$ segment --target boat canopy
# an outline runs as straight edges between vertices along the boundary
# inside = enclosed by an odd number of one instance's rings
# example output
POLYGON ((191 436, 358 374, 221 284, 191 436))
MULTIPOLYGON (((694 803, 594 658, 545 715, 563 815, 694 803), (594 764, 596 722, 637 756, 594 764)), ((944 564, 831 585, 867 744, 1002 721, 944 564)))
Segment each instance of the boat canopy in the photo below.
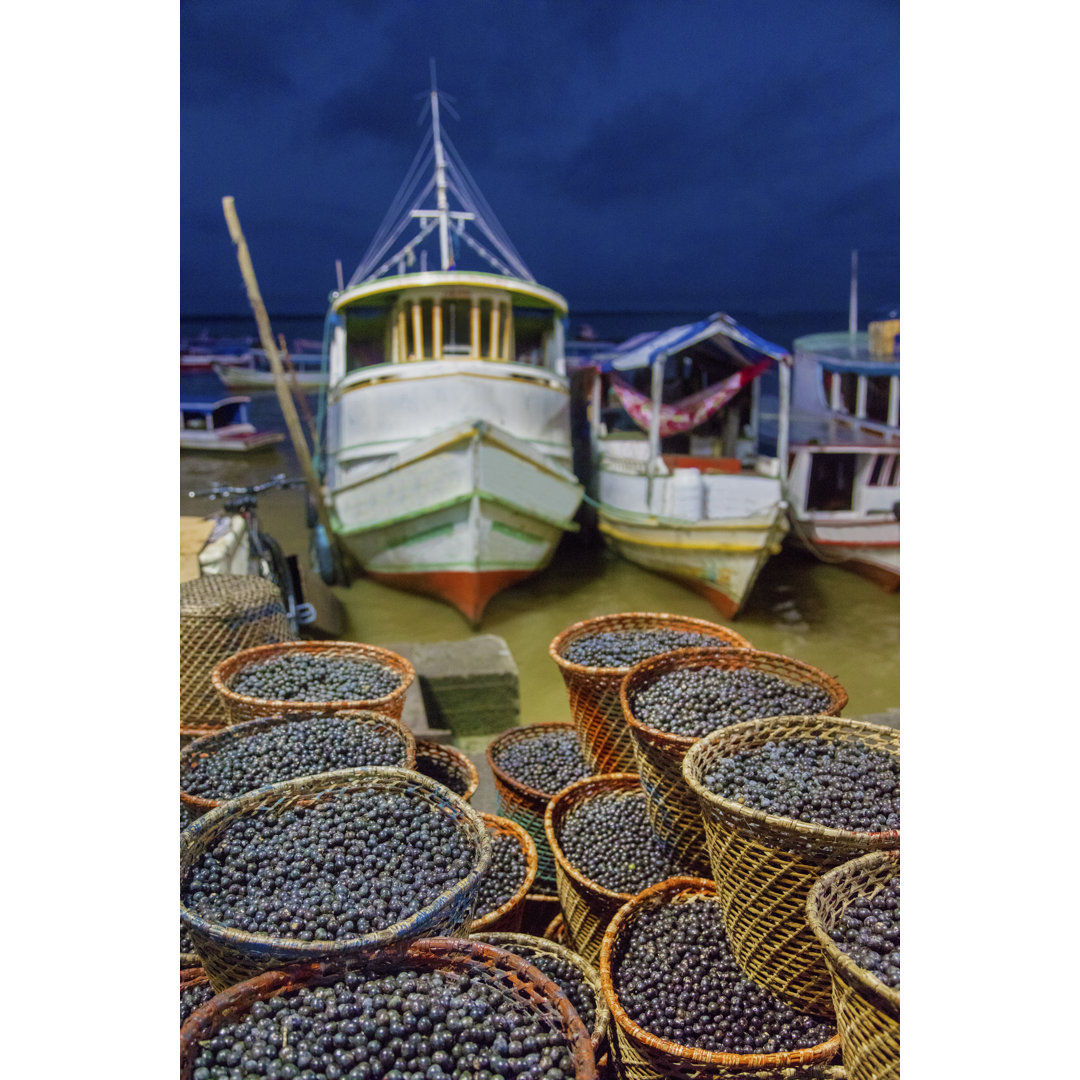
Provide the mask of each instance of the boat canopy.
POLYGON ((740 325, 727 314, 718 313, 696 323, 637 335, 608 351, 597 352, 584 357, 568 359, 575 367, 598 369, 603 372, 629 371, 644 368, 661 362, 683 350, 708 340, 714 340, 730 356, 744 366, 756 363, 764 356, 790 365, 792 361, 788 351, 763 339, 740 325))
POLYGON ((225 404, 248 405, 251 399, 247 396, 231 394, 216 374, 206 376, 194 375, 184 375, 181 381, 181 409, 187 411, 197 411, 210 412, 225 404))
POLYGON ((797 355, 812 358, 825 370, 846 374, 873 376, 900 376, 899 356, 877 358, 869 349, 868 336, 864 331, 854 335, 839 333, 808 335, 795 340, 794 348, 797 355))

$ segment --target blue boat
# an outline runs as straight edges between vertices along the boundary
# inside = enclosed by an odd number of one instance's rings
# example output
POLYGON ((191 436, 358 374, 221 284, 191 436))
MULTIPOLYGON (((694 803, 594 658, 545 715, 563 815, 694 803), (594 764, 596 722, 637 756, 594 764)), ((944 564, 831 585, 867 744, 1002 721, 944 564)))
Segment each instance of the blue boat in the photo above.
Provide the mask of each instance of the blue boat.
POLYGON ((283 441, 284 434, 276 432, 259 432, 250 421, 248 414, 249 397, 229 394, 217 377, 185 376, 182 380, 180 405, 181 415, 180 448, 184 450, 196 450, 241 452, 263 448, 283 441))

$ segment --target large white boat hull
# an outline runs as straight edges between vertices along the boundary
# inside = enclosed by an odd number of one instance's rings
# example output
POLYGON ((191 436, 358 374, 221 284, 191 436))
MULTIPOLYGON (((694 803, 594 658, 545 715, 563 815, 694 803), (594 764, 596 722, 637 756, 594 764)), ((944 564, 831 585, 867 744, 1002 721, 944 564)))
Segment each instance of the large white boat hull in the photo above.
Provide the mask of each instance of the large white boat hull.
POLYGON ((900 582, 900 523, 893 518, 879 521, 868 521, 864 518, 848 520, 839 519, 829 520, 818 517, 812 520, 800 519, 791 535, 792 541, 826 562, 843 564, 869 578, 888 590, 898 589, 900 582))

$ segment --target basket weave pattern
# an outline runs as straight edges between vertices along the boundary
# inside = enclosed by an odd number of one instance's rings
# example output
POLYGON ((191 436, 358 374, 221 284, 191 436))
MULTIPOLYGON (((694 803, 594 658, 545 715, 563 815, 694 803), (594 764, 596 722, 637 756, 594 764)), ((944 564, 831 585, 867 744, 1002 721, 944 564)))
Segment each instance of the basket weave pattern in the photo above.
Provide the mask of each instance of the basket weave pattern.
POLYGON ((453 817, 469 841, 476 857, 470 873, 426 907, 386 929, 358 937, 329 941, 306 941, 241 931, 203 918, 181 903, 181 918, 216 991, 262 972, 291 963, 365 954, 377 949, 398 946, 425 936, 464 933, 471 923, 479 881, 491 863, 491 844, 481 815, 443 786, 411 770, 378 767, 326 773, 273 785, 229 801, 203 815, 181 834, 180 866, 182 882, 198 859, 230 825, 264 806, 278 815, 295 806, 309 805, 347 793, 372 790, 405 794, 453 817))
MULTIPOLYGON (((381 950, 364 957, 362 966, 366 971, 433 970, 465 976, 496 986, 506 998, 529 1005, 544 1030, 561 1032, 568 1040, 574 1057, 574 1080, 595 1080, 597 1074, 590 1036, 565 994, 554 983, 520 957, 479 941, 436 938, 416 941, 403 950, 381 950)), ((333 983, 343 972, 359 966, 354 959, 292 965, 282 970, 272 970, 232 987, 192 1014, 180 1031, 180 1080, 191 1080, 199 1043, 213 1037, 223 1026, 246 1016, 253 1004, 306 986, 333 983)))
POLYGON ((211 674, 216 665, 227 657, 250 647, 286 641, 291 636, 279 589, 264 578, 245 575, 211 575, 180 583, 180 722, 182 731, 196 730, 205 733, 223 728, 231 722, 227 709, 211 683, 211 674))
POLYGON ((899 851, 881 851, 868 854, 826 872, 811 889, 807 905, 808 921, 823 951, 832 982, 832 991, 845 1063, 851 1080, 900 1080, 900 992, 861 967, 837 946, 831 936, 846 908, 853 902, 874 895, 901 871, 899 851))
MULTIPOLYGON (((291 714, 242 722, 191 743, 181 754, 181 785, 185 772, 192 767, 197 758, 212 755, 230 744, 232 740, 246 738, 297 719, 291 714)), ((399 720, 386 715, 367 711, 335 713, 337 719, 347 719, 372 730, 399 744, 403 753, 403 760, 398 767, 411 770, 415 764, 415 740, 410 730, 399 720)), ((228 799, 211 799, 189 794, 181 786, 180 799, 197 816, 219 805, 228 799)))
POLYGON ((637 695, 665 675, 675 670, 711 668, 726 671, 745 669, 776 676, 793 685, 821 690, 829 696, 829 704, 822 715, 836 715, 846 706, 849 696, 837 680, 809 665, 782 655, 742 648, 696 648, 680 650, 644 661, 632 668, 620 686, 620 701, 627 727, 632 737, 636 766, 644 789, 650 819, 655 830, 667 846, 702 874, 709 875, 710 867, 698 800, 682 777, 683 758, 698 738, 667 733, 646 725, 634 717, 631 704, 637 695))
POLYGON ((614 984, 614 970, 621 960, 629 930, 644 910, 675 903, 690 903, 717 895, 714 884, 705 878, 677 877, 650 887, 628 901, 618 912, 605 933, 599 964, 602 988, 611 1014, 614 1037, 612 1048, 622 1080, 661 1080, 692 1077, 696 1080, 732 1076, 800 1076, 821 1075, 841 1046, 838 1036, 816 1046, 783 1053, 740 1055, 685 1046, 649 1033, 629 1017, 619 1001, 614 984))
POLYGON ((722 905, 726 929, 736 960, 745 975, 802 1010, 824 1016, 834 1016, 829 974, 819 945, 806 919, 808 892, 823 872, 866 852, 899 847, 899 831, 860 833, 815 825, 769 814, 714 795, 703 786, 713 762, 774 740, 803 738, 860 739, 869 746, 899 754, 899 731, 888 727, 823 715, 778 717, 744 722, 712 733, 695 743, 684 759, 683 777, 700 802, 713 876, 722 905))
POLYGON ((490 933, 470 934, 471 939, 488 943, 513 953, 528 961, 535 955, 543 955, 560 958, 578 970, 592 993, 595 1004, 595 1020, 590 1034, 595 1058, 598 1062, 606 1051, 610 1016, 597 969, 578 954, 565 946, 547 938, 515 933, 490 933))
POLYGON ((470 932, 518 932, 521 928, 526 898, 535 878, 538 864, 536 846, 528 832, 520 825, 506 818, 484 813, 482 817, 490 833, 513 836, 525 855, 526 872, 524 880, 512 897, 497 909, 472 921, 470 932))
POLYGON ((469 757, 454 747, 424 739, 415 739, 416 768, 420 769, 425 762, 434 762, 447 772, 458 778, 464 789, 463 799, 468 802, 476 792, 479 785, 479 772, 469 757))
POLYGON ((342 641, 291 641, 246 649, 219 662, 211 673, 211 681, 229 716, 229 724, 263 717, 290 714, 331 715, 341 711, 372 710, 401 720, 406 692, 415 678, 414 668, 407 659, 391 651, 367 644, 342 641), (335 658, 344 658, 381 665, 397 673, 402 678, 397 688, 388 694, 369 700, 310 702, 261 699, 240 694, 229 689, 229 684, 241 670, 252 664, 295 653, 315 654, 335 658))
POLYGON ((536 844, 538 856, 538 869, 533 892, 551 895, 556 894, 555 866, 544 828, 544 814, 551 795, 528 786, 515 779, 496 763, 500 751, 516 742, 546 732, 572 730, 572 725, 566 722, 543 722, 510 729, 491 742, 486 751, 486 759, 493 775, 498 814, 516 822, 524 827, 536 844))
POLYGON ((558 839, 565 816, 575 807, 600 794, 637 794, 641 790, 638 775, 621 773, 588 778, 567 787, 549 803, 545 817, 545 826, 549 844, 554 854, 558 892, 570 945, 586 960, 594 964, 598 961, 604 933, 618 909, 631 898, 632 894, 611 890, 589 879, 571 864, 561 849, 558 839))
POLYGON ((594 774, 604 774, 637 771, 632 742, 624 720, 619 693, 620 683, 631 669, 627 667, 607 668, 585 666, 566 660, 562 655, 568 645, 579 638, 604 633, 662 629, 680 632, 694 632, 716 637, 719 644, 741 648, 751 648, 750 643, 740 635, 720 625, 699 619, 664 613, 633 612, 594 617, 571 625, 554 638, 549 646, 549 654, 559 667, 568 691, 571 714, 585 755, 594 774))

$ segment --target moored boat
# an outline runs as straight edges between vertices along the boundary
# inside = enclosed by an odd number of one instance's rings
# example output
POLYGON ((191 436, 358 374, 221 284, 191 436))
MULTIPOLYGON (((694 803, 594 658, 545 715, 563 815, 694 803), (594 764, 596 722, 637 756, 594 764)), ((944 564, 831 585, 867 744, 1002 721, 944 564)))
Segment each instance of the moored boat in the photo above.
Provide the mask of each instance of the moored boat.
POLYGON ((217 378, 184 377, 181 381, 180 420, 180 449, 185 450, 200 450, 238 452, 260 449, 282 442, 285 436, 278 432, 258 431, 248 418, 249 397, 228 394, 217 378))
POLYGON ((742 607, 765 561, 778 551, 787 529, 781 454, 767 454, 758 446, 758 376, 776 365, 781 369, 780 386, 786 395, 788 352, 752 334, 722 313, 698 323, 635 337, 615 349, 583 358, 582 365, 594 368, 591 415, 593 479, 597 526, 607 544, 629 561, 672 577, 705 596, 726 618, 734 617, 742 607), (601 421, 602 382, 610 383, 622 406, 606 413, 614 425, 631 417, 638 430, 612 430, 601 421), (623 374, 647 373, 649 393, 626 382, 623 374))
POLYGON ((369 575, 388 584, 433 595, 455 606, 476 626, 492 595, 547 566, 563 533, 578 528, 573 521, 583 490, 573 473, 563 327, 568 305, 559 294, 537 283, 496 222, 440 127, 438 90, 430 92, 431 128, 425 148, 433 171, 426 187, 420 166, 413 169, 390 213, 349 282, 331 295, 324 477, 333 532, 369 575), (470 257, 490 269, 466 267, 470 257))
MULTIPOLYGON (((215 362, 213 369, 227 387, 235 389, 270 389, 274 387, 276 378, 264 349, 251 349, 249 363, 239 364, 215 362)), ((286 381, 302 388, 318 388, 326 385, 326 374, 323 354, 319 351, 297 351, 288 353, 288 365, 286 369, 286 381)))

